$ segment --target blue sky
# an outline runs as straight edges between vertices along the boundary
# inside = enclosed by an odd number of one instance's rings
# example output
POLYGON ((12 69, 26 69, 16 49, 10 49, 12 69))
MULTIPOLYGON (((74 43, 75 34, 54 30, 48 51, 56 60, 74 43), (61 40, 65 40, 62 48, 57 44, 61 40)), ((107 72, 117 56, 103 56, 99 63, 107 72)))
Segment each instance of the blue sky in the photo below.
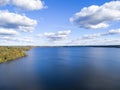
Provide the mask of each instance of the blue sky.
POLYGON ((35 45, 44 46, 65 45, 110 45, 112 44, 119 45, 120 43, 119 37, 120 33, 120 25, 119 27, 120 21, 120 2, 119 0, 115 1, 109 0, 41 0, 0 0, 0 45, 35 45))

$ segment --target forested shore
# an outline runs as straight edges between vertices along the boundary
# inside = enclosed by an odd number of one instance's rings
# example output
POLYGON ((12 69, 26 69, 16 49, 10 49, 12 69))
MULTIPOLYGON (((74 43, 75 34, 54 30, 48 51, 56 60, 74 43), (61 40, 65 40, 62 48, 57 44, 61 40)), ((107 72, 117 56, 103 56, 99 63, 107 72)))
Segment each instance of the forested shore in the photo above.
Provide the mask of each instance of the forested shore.
POLYGON ((30 50, 31 47, 27 46, 22 46, 24 47, 20 46, 22 47, 18 46, 11 47, 13 46, 9 47, 11 46, 0 46, 0 63, 1 63, 14 60, 19 58, 27 56, 27 53, 26 55, 25 51, 30 50))

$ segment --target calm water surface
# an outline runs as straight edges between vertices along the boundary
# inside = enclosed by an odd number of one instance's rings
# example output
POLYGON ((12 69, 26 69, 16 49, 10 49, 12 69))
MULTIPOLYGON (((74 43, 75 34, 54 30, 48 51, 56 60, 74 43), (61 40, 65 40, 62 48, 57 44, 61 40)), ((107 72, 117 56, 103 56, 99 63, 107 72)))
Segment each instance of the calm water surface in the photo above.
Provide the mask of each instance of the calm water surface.
POLYGON ((120 48, 102 48, 82 47, 64 47, 48 48, 44 48, 36 47, 38 48, 34 48, 27 52, 28 56, 24 58, 10 62, 4 63, 5 64, 0 64, 0 90, 120 90, 120 48))

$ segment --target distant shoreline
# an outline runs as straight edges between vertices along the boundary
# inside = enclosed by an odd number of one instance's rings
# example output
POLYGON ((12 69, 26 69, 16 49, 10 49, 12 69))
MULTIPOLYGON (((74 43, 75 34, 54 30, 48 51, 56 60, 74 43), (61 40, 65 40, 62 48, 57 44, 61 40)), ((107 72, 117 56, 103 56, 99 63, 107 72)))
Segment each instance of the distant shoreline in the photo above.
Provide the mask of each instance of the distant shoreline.
POLYGON ((120 48, 120 45, 97 45, 99 46, 95 45, 88 45, 86 46, 34 46, 37 47, 50 47, 48 48, 52 47, 50 48, 55 47, 99 47, 112 48, 120 48))

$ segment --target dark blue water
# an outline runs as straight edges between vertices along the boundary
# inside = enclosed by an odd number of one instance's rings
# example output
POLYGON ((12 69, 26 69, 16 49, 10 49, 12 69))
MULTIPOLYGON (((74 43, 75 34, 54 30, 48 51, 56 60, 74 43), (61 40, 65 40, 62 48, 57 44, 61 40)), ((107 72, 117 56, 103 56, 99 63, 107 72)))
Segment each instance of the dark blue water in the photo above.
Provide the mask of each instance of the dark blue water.
POLYGON ((10 62, 4 63, 5 64, 0 64, 0 90, 120 90, 120 48, 102 48, 82 47, 64 47, 48 48, 44 48, 36 47, 38 48, 34 48, 27 52, 28 56, 24 58, 10 62))

